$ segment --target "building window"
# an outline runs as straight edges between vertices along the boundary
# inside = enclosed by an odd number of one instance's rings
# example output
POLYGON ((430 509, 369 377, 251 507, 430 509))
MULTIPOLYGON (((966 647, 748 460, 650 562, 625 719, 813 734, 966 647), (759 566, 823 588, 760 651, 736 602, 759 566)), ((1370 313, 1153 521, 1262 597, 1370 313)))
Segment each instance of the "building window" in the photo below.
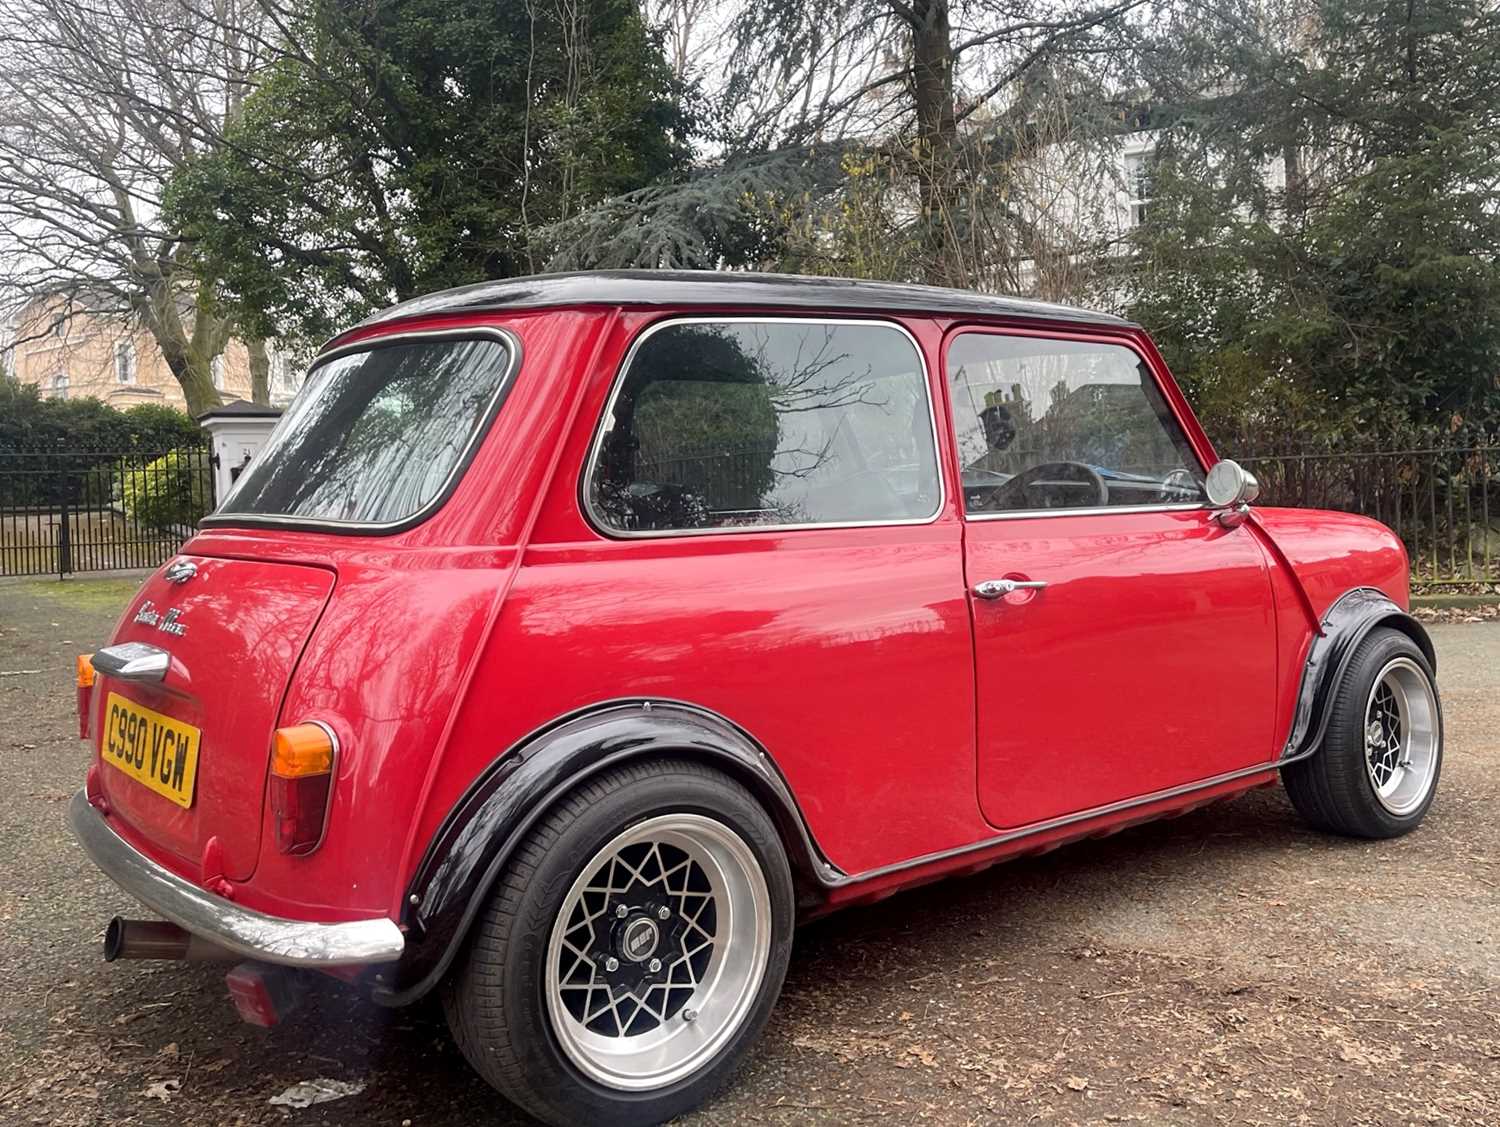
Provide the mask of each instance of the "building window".
POLYGON ((295 377, 288 356, 277 349, 268 348, 270 372, 269 379, 271 386, 277 388, 286 393, 293 393, 297 390, 295 377))
POLYGON ((117 382, 121 384, 133 384, 136 380, 136 358, 133 342, 126 340, 116 341, 114 348, 114 357, 115 371, 117 382))
POLYGON ((52 380, 52 397, 60 399, 68 398, 70 380, 67 371, 62 371, 55 374, 52 380))
POLYGON ((222 390, 224 385, 224 357, 222 353, 213 357, 211 361, 211 376, 213 387, 217 390, 222 390))
POLYGON ((1147 150, 1136 153, 1127 153, 1125 157, 1125 189, 1127 194, 1130 223, 1131 227, 1139 227, 1146 222, 1148 210, 1154 193, 1153 171, 1154 153, 1147 150))

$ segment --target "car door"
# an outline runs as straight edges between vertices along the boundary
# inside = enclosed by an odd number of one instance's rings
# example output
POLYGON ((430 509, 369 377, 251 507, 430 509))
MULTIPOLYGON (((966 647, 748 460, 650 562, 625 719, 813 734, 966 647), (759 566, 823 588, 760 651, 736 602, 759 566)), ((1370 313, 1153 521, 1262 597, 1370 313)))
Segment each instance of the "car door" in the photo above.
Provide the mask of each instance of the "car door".
POLYGON ((524 638, 525 660, 505 669, 507 718, 524 729, 605 700, 642 697, 691 703, 740 725, 761 744, 793 791, 819 848, 845 872, 861 872, 966 844, 984 831, 974 792, 972 641, 961 550, 962 524, 940 468, 940 393, 914 335, 897 322, 846 317, 718 315, 660 318, 635 329, 623 358, 602 361, 569 459, 582 473, 563 484, 538 528, 505 610, 524 638))
POLYGON ((1198 782, 1272 758, 1276 641, 1268 562, 1249 528, 1225 529, 1204 505, 1202 465, 1162 392, 1148 360, 1123 337, 1069 337, 1037 333, 960 330, 947 337, 945 367, 965 513, 965 564, 975 640, 979 801, 988 822, 1003 829, 1022 826, 1198 782))

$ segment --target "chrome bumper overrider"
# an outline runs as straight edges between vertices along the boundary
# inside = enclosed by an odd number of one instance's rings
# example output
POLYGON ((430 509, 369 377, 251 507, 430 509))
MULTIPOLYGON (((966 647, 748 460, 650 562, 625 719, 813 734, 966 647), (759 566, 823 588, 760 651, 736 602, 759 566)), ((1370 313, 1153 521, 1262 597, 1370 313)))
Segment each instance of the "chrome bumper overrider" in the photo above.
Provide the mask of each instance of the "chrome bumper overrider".
POLYGON ((69 805, 71 830, 93 861, 115 884, 166 919, 247 959, 288 966, 327 967, 383 963, 399 959, 405 939, 397 925, 387 918, 335 923, 319 923, 274 917, 236 905, 189 882, 144 856, 120 837, 79 790, 69 805))

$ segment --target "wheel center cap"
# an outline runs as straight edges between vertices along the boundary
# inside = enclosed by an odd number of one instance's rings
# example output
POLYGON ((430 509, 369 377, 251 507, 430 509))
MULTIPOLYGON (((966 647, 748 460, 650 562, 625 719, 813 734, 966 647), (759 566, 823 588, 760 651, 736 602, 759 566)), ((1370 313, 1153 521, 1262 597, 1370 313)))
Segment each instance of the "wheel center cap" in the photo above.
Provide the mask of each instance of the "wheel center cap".
POLYGON ((1384 732, 1383 727, 1378 720, 1373 720, 1368 723, 1366 731, 1366 738, 1368 743, 1372 745, 1377 745, 1383 743, 1384 732))
POLYGON ((653 954, 658 944, 660 936, 659 929, 654 921, 645 917, 637 917, 626 924, 620 935, 619 944, 622 956, 632 962, 643 962, 653 954))

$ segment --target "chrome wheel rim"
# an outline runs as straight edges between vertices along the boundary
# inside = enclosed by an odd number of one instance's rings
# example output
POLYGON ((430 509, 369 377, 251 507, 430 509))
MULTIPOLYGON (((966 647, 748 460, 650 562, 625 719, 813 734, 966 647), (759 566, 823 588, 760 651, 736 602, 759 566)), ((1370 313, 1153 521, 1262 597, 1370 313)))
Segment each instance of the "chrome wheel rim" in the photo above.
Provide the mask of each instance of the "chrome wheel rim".
POLYGON ((1387 811, 1400 817, 1409 814, 1423 804, 1433 784, 1438 757, 1438 719, 1436 699, 1426 673, 1410 658, 1399 657, 1386 664, 1376 678, 1368 696, 1364 719, 1364 739, 1367 773, 1376 798, 1387 811))
POLYGON ((699 814, 659 815, 626 830, 604 845, 584 866, 565 897, 553 925, 546 954, 545 992, 551 1026, 564 1053, 587 1077, 610 1088, 637 1091, 664 1087, 687 1077, 713 1059, 744 1022, 756 998, 768 962, 771 940, 770 896, 764 874, 748 845, 724 824, 699 814))

